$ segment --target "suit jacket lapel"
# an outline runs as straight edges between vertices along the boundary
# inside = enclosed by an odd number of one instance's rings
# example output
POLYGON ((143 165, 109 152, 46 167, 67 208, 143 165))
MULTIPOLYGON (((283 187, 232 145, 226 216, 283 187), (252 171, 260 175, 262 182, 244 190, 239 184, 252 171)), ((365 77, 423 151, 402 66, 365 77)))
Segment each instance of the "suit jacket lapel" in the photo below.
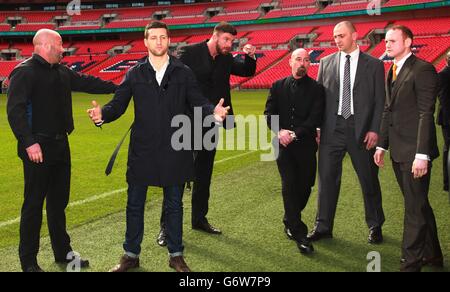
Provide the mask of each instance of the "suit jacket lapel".
POLYGON ((407 76, 411 73, 413 63, 414 63, 416 57, 413 55, 407 59, 402 68, 398 76, 394 86, 392 90, 391 96, 393 101, 396 97, 397 93, 399 89, 405 81, 407 76))
POLYGON ((335 81, 337 85, 338 90, 339 89, 340 79, 340 52, 337 52, 334 58, 334 63, 335 63, 333 67, 335 68, 335 77, 336 77, 335 81))
POLYGON ((355 89, 358 85, 363 77, 364 76, 366 76, 367 60, 367 59, 364 53, 362 52, 360 52, 358 62, 356 74, 355 81, 353 88, 355 89))
POLYGON ((386 95, 386 101, 389 106, 390 106, 392 102, 391 98, 392 94, 392 87, 391 85, 392 81, 393 67, 393 63, 390 68, 386 77, 385 87, 386 95))

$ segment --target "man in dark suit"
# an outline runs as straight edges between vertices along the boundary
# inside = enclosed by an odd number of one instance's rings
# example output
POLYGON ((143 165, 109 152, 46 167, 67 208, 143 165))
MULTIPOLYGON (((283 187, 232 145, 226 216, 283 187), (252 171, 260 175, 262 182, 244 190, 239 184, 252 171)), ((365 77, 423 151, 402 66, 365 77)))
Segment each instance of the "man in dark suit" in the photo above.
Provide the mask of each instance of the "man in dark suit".
POLYGON ((183 255, 184 248, 182 240, 184 184, 193 178, 193 161, 191 148, 178 150, 172 142, 172 136, 182 129, 172 126, 173 119, 178 116, 184 116, 189 107, 201 107, 207 115, 214 115, 215 121, 223 122, 228 109, 223 107, 223 100, 219 101, 217 107, 213 106, 201 93, 192 71, 177 59, 168 55, 170 40, 167 25, 156 21, 146 26, 144 41, 150 55, 128 71, 125 78, 117 90, 113 99, 101 109, 99 105, 94 102, 95 107, 89 110, 90 117, 97 125, 115 121, 124 114, 132 97, 135 105, 135 119, 132 130, 129 150, 127 180, 128 184, 127 221, 127 228, 123 247, 125 252, 119 264, 113 268, 111 272, 125 272, 140 265, 139 257, 144 233, 144 213, 148 186, 162 187, 164 194, 165 224, 167 231, 167 244, 169 252, 169 266, 179 272, 190 272, 183 255))
POLYGON ((413 40, 413 35, 410 29, 404 26, 394 26, 386 33, 386 49, 388 56, 394 58, 394 63, 389 72, 386 84, 387 97, 381 125, 381 136, 374 159, 378 166, 383 167, 385 151, 389 149, 394 171, 399 185, 404 197, 405 211, 404 230, 402 248, 402 271, 420 271, 423 264, 428 264, 443 267, 443 257, 438 237, 436 223, 433 211, 428 200, 432 161, 439 156, 434 119, 435 104, 438 88, 438 76, 433 65, 418 58, 411 53, 411 47, 413 40))
MULTIPOLYGON (((236 39, 237 31, 232 25, 223 22, 217 25, 210 40, 181 48, 179 54, 179 58, 183 63, 191 68, 195 75, 204 96, 208 98, 211 103, 216 104, 223 97, 225 101, 224 105, 231 108, 230 115, 224 123, 225 129, 230 129, 234 127, 234 122, 232 118, 234 114, 231 100, 230 87, 230 75, 234 75, 246 77, 254 75, 256 70, 256 59, 255 52, 256 48, 248 44, 244 48, 245 55, 242 60, 241 56, 235 58, 230 54, 234 40, 236 39)), ((210 188, 216 149, 210 150, 204 148, 195 152, 195 176, 192 193, 192 216, 191 221, 193 229, 203 231, 212 234, 221 234, 221 231, 211 225, 206 217, 209 209, 210 188)), ((165 235, 163 223, 157 241, 160 246, 165 245, 165 235)), ((164 210, 162 210, 161 224, 163 222, 164 210)), ((204 134, 212 129, 211 128, 204 130, 204 134)), ((203 139, 203 136, 196 138, 203 139)))
POLYGON ((284 218, 285 232, 289 238, 295 241, 301 253, 308 254, 314 251, 312 244, 307 239, 307 226, 301 219, 301 213, 306 206, 311 193, 311 189, 315 182, 317 164, 316 159, 317 146, 316 139, 316 128, 322 124, 323 113, 325 101, 325 95, 323 87, 307 75, 311 62, 308 52, 302 48, 292 52, 290 63, 292 70, 292 76, 275 82, 272 87, 266 105, 265 114, 269 128, 278 135, 280 149, 277 162, 282 181, 282 192, 285 214, 284 218), (274 123, 273 116, 279 116, 279 124, 274 123))
MULTIPOLYGON (((34 51, 33 56, 20 64, 11 72, 7 107, 9 124, 18 141, 18 154, 23 162, 25 184, 24 195, 24 200, 21 213, 19 255, 22 268, 25 272, 42 272, 37 262, 43 206, 46 201, 48 227, 53 251, 56 262, 66 264, 71 261, 73 253, 69 236, 66 230, 66 219, 65 210, 69 202, 71 173, 71 158, 68 137, 74 129, 72 109, 72 91, 100 94, 113 93, 116 88, 115 84, 90 76, 79 74, 60 64, 64 50, 61 36, 55 31, 44 29, 38 31, 33 39, 34 51)), ((78 263, 81 268, 89 267, 89 261, 79 259, 78 263)))
POLYGON ((366 221, 369 228, 369 243, 375 244, 383 242, 382 231, 382 225, 385 219, 382 207, 381 189, 378 178, 378 169, 372 159, 378 139, 379 130, 385 97, 384 84, 384 67, 381 61, 361 52, 356 42, 358 35, 352 23, 346 21, 336 25, 334 29, 334 36, 339 52, 322 59, 320 63, 318 82, 325 87, 326 97, 326 107, 324 121, 320 130, 318 211, 315 226, 308 238, 313 241, 332 237, 334 219, 340 190, 342 171, 342 161, 347 152, 350 157, 360 182, 364 198, 366 221))
POLYGON ((449 191, 449 175, 447 163, 448 156, 449 152, 450 138, 450 51, 447 54, 447 66, 439 73, 440 89, 439 96, 438 94, 439 100, 438 123, 442 128, 442 132, 444 140, 443 167, 443 171, 444 191, 449 191))

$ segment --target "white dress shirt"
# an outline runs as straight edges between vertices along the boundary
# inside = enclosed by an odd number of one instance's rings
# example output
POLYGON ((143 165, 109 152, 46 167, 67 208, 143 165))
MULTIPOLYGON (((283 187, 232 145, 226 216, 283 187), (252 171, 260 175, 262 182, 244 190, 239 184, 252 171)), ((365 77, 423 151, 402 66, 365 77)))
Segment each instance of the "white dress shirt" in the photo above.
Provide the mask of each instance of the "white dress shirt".
MULTIPOLYGON (((353 89, 355 81, 358 62, 360 53, 360 49, 358 46, 357 49, 351 53, 349 55, 350 55, 350 59, 351 91, 351 114, 354 115, 354 104, 353 89)), ((346 61, 346 56, 349 54, 343 53, 345 52, 340 52, 340 68, 339 72, 340 82, 340 91, 339 95, 340 99, 339 104, 338 115, 342 115, 342 108, 344 80, 344 73, 346 61)))
POLYGON ((160 87, 167 69, 170 63, 169 58, 168 56, 166 62, 161 68, 158 72, 155 67, 150 58, 149 59, 150 64, 155 71, 156 72, 156 76, 155 76, 157 81, 160 87))

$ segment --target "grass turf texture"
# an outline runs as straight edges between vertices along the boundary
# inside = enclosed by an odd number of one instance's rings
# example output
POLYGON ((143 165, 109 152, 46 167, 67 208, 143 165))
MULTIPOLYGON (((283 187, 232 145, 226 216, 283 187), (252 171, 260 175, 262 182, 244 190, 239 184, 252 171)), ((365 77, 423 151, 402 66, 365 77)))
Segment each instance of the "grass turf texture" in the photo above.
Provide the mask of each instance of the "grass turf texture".
MULTIPOLYGON (((184 241, 186 261, 194 271, 365 271, 368 263, 366 256, 371 251, 380 251, 382 271, 397 271, 399 267, 400 249, 403 226, 403 201, 390 164, 380 172, 386 221, 384 228, 385 243, 378 246, 367 245, 367 229, 364 219, 363 199, 357 178, 347 155, 344 162, 342 189, 335 222, 334 239, 315 243, 316 253, 308 258, 300 254, 294 242, 287 240, 283 232, 282 218, 283 214, 280 180, 275 162, 260 162, 259 152, 241 151, 219 151, 213 179, 209 218, 212 224, 224 230, 223 236, 211 236, 190 229, 191 194, 185 193, 184 241)), ((73 105, 76 131, 70 137, 72 156, 72 175, 71 202, 81 202, 67 208, 68 227, 74 249, 90 260, 92 267, 86 271, 106 271, 117 263, 123 252, 122 246, 125 229, 126 192, 122 191, 102 198, 90 199, 94 196, 126 188, 125 178, 127 145, 124 145, 118 157, 113 174, 105 178, 104 169, 114 147, 131 123, 133 114, 131 104, 127 114, 113 124, 103 126, 103 130, 93 127, 86 114, 86 110, 94 98, 103 105, 111 96, 93 96, 82 94, 74 94, 73 105)), ((6 117, 6 95, 0 96, 0 258, 0 271, 20 271, 20 266, 17 253, 19 223, 1 226, 5 222, 16 219, 19 215, 23 198, 23 176, 22 165, 16 154, 16 141, 9 128, 6 117)), ((170 271, 167 262, 167 249, 156 246, 155 239, 159 230, 159 220, 162 198, 162 190, 150 187, 146 209, 145 231, 140 271, 170 271)), ((430 194, 430 200, 435 212, 441 243, 445 257, 450 256, 450 206, 447 194, 442 191, 442 164, 439 158, 434 164, 430 194)), ((232 92, 236 114, 262 114, 268 91, 250 92, 232 92)), ((45 219, 44 220, 39 258, 40 265, 47 271, 64 271, 63 267, 54 264, 45 219)), ((303 214, 304 220, 311 229, 316 211, 317 186, 303 214)), ((441 135, 438 143, 442 145, 441 135)))

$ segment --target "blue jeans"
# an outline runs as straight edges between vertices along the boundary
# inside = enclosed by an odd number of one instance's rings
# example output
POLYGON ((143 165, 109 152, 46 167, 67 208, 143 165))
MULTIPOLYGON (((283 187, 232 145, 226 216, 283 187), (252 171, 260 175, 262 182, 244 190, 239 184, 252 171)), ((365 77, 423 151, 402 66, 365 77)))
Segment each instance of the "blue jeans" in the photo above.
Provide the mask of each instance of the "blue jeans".
MULTIPOLYGON (((133 256, 139 256, 141 252, 141 245, 144 233, 144 215, 145 205, 148 187, 146 186, 129 185, 128 192, 128 198, 126 216, 127 225, 126 230, 126 237, 123 247, 126 253, 133 256)), ((183 222, 183 199, 184 185, 180 186, 163 187, 164 194, 163 207, 166 212, 165 222, 167 237, 167 245, 171 257, 183 255, 184 247, 182 242, 183 222)))

